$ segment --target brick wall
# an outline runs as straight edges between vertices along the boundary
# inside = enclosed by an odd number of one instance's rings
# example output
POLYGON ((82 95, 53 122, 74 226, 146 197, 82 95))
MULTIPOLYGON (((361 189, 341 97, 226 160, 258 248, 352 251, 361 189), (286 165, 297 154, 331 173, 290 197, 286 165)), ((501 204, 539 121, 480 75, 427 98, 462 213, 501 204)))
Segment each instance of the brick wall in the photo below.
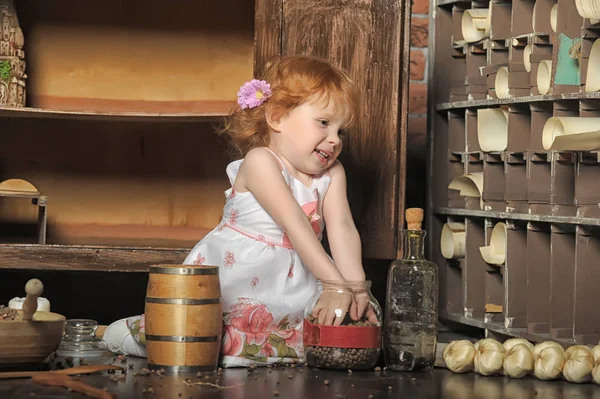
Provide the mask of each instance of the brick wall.
POLYGON ((428 28, 429 0, 413 0, 412 11, 410 70, 409 107, 409 115, 407 141, 407 207, 425 207, 425 195, 426 183, 424 178, 426 163, 427 94, 428 28))

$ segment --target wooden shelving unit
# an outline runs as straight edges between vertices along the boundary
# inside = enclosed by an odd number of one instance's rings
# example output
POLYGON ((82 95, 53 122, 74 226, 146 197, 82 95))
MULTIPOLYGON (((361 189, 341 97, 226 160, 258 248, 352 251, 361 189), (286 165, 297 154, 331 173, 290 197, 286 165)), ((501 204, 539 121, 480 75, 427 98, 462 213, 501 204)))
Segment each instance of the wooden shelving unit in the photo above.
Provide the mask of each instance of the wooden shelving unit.
POLYGON ((584 91, 591 46, 598 38, 599 24, 594 25, 579 15, 573 0, 456 1, 452 0, 432 0, 430 17, 429 124, 429 231, 428 254, 440 266, 440 313, 442 319, 483 329, 493 334, 522 337, 532 341, 553 340, 566 344, 596 344, 600 338, 600 320, 595 309, 597 287, 600 282, 600 179, 600 160, 598 151, 554 151, 543 149, 542 140, 544 123, 551 117, 598 117, 600 113, 600 93, 584 91), (466 43, 461 27, 463 14, 472 9, 487 10, 491 7, 490 31, 484 39, 466 43), (551 92, 544 95, 537 83, 537 66, 543 60, 552 61, 551 92), (442 252, 442 233, 458 241, 464 233, 464 253, 442 252), (503 126, 496 133, 506 140, 503 148, 490 150, 484 137, 499 123, 503 126), (482 247, 502 248, 503 262, 495 265, 480 252, 482 247), (489 110, 504 112, 505 122, 485 123, 480 119, 489 110), (579 46, 580 55, 565 68, 565 44, 579 46), (470 198, 448 186, 462 179, 470 185, 470 198), (507 96, 495 83, 502 67, 508 75, 507 96), (495 227, 506 236, 501 240, 491 242, 495 227), (531 49, 530 71, 524 55, 526 45, 531 49), (556 12, 555 31, 551 22, 551 10, 554 5, 556 12), (474 184, 480 176, 481 188, 474 184))
POLYGON ((362 91, 363 116, 358 123, 358 133, 346 141, 343 160, 348 173, 351 202, 363 240, 363 256, 373 259, 393 259, 399 254, 398 233, 403 223, 404 197, 406 112, 407 106, 410 2, 399 0, 386 5, 345 5, 323 10, 317 0, 286 2, 275 0, 200 2, 145 0, 118 1, 84 4, 74 0, 18 0, 17 15, 24 34, 27 81, 27 106, 23 108, 0 107, 0 181, 17 177, 32 182, 47 199, 47 245, 38 245, 32 227, 34 217, 27 205, 0 198, 0 269, 79 271, 145 272, 152 263, 180 263, 192 246, 221 221, 225 190, 230 186, 224 169, 230 160, 227 144, 214 134, 215 126, 232 108, 239 85, 262 73, 268 61, 279 55, 304 53, 324 57, 349 71, 362 91), (360 36, 347 35, 347 31, 362 32, 360 36), (390 43, 384 50, 378 43, 390 43))

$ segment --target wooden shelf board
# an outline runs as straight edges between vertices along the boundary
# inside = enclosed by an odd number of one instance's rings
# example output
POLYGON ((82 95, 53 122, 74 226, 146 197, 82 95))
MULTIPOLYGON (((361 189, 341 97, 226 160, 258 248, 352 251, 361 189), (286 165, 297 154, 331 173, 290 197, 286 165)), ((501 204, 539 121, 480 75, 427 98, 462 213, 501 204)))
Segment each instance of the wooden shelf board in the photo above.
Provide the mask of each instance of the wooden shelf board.
POLYGON ((600 218, 574 217, 530 214, 518 213, 512 213, 492 211, 486 211, 458 208, 435 208, 433 213, 440 215, 464 216, 486 218, 513 220, 518 220, 536 222, 573 225, 592 226, 600 226, 600 218))
POLYGON ((494 106, 540 102, 545 102, 561 100, 575 100, 596 99, 600 99, 600 92, 589 93, 585 92, 580 92, 576 93, 570 93, 551 95, 540 95, 534 96, 516 97, 505 99, 495 99, 477 100, 440 103, 435 107, 439 111, 446 111, 455 109, 474 108, 478 108, 494 106))
MULTIPOLYGON (((107 112, 85 111, 67 111, 25 107, 21 108, 9 107, 0 107, 0 118, 19 118, 52 119, 77 120, 117 121, 126 121, 137 122, 141 121, 170 122, 207 122, 216 121, 228 115, 228 109, 224 103, 222 111, 211 112, 187 113, 155 113, 133 112, 107 112)), ((228 101, 227 106, 232 105, 228 101)))
POLYGON ((481 319, 469 318, 456 314, 444 312, 440 312, 439 316, 441 320, 449 321, 491 331, 503 335, 511 337, 518 337, 526 339, 533 342, 540 342, 550 340, 560 343, 565 346, 573 345, 574 340, 564 339, 559 340, 551 338, 549 335, 541 334, 531 334, 527 332, 527 329, 523 328, 511 328, 507 329, 503 326, 495 323, 488 323, 481 319))
POLYGON ((65 245, 10 244, 0 244, 0 269, 23 269, 46 270, 77 271, 130 272, 147 272, 151 264, 181 264, 189 252, 190 248, 165 248, 131 247, 87 246, 65 245))

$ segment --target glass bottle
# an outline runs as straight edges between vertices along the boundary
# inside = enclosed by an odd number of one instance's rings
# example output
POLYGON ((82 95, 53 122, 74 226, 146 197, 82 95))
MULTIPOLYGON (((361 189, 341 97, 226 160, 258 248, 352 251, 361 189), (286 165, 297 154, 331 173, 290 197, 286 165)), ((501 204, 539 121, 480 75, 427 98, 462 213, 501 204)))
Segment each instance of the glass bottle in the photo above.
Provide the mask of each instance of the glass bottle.
POLYGON ((70 319, 66 321, 65 330, 63 337, 56 352, 58 356, 73 357, 82 358, 102 356, 107 350, 105 342, 95 335, 95 333, 98 327, 98 323, 94 320, 86 319, 70 319))
POLYGON ((433 367, 435 360, 437 340, 438 302, 438 269, 436 264, 424 259, 424 240, 426 233, 421 227, 423 216, 423 210, 419 208, 411 208, 406 210, 406 219, 409 227, 403 233, 404 245, 403 258, 395 261, 391 264, 388 274, 383 336, 384 359, 388 368, 397 371, 427 370, 433 367))
MULTIPOLYGON (((381 307, 371 293, 371 281, 327 281, 317 280, 318 289, 314 296, 309 300, 304 313, 303 344, 308 366, 327 369, 354 370, 369 370, 375 367, 381 352, 381 307), (333 295, 348 296, 348 298, 362 298, 366 303, 366 310, 359 320, 353 320, 349 314, 344 315, 339 326, 323 324, 313 317, 313 309, 320 305, 320 300, 333 295)), ((335 309, 335 314, 343 314, 342 309, 335 309)))

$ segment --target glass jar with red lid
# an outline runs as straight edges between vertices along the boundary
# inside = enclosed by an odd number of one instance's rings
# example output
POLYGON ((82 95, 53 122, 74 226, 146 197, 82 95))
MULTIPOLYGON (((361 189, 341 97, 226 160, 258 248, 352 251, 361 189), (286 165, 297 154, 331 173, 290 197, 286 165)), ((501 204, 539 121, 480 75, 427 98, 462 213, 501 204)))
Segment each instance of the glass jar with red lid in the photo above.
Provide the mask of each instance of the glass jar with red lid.
POLYGON ((361 370, 367 370, 375 367, 381 352, 381 336, 382 314, 381 307, 370 291, 371 281, 350 282, 346 281, 324 281, 318 280, 318 289, 305 308, 304 329, 303 335, 304 349, 308 366, 328 369, 361 370))

